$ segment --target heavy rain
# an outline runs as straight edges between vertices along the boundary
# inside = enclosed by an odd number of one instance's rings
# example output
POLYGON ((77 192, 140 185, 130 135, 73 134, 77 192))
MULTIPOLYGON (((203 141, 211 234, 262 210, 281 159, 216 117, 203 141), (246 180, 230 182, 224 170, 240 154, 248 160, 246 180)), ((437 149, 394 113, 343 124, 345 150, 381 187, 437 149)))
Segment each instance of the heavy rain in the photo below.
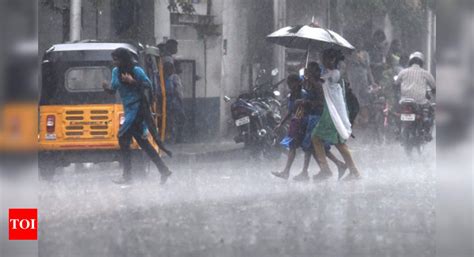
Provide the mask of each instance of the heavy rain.
MULTIPOLYGON (((466 142, 472 142, 472 116, 467 105, 455 106, 451 99, 470 99, 472 92, 461 86, 446 90, 448 84, 464 85, 470 72, 460 66, 469 65, 473 41, 445 19, 464 6, 450 7, 432 0, 38 0, 34 7, 15 1, 6 2, 5 25, 20 27, 5 34, 0 97, 0 186, 2 194, 0 237, 0 256, 207 256, 325 256, 330 257, 405 256, 472 256, 472 162, 466 142), (12 217, 23 210, 35 210, 37 227, 20 228, 27 234, 12 228, 12 217), (450 28, 446 34, 460 42, 453 46, 440 40, 439 28, 450 28), (457 156, 458 161, 439 162, 440 156, 457 156)), ((472 28, 472 20, 459 16, 455 22, 464 31, 472 28)))

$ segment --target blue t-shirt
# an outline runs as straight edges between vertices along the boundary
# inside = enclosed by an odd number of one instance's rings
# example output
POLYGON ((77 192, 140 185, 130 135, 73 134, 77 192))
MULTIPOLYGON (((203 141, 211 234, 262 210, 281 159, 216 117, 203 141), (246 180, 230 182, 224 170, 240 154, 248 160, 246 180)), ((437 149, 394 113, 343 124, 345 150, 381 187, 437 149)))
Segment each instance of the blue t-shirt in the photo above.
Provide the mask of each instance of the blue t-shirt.
MULTIPOLYGON (((312 104, 308 105, 305 111, 309 114, 307 115, 318 115, 320 116, 322 114, 324 106, 319 106, 314 104, 314 103, 310 103, 312 104)), ((305 100, 306 99, 311 102, 320 101, 323 96, 319 94, 323 93, 315 90, 308 90, 306 96, 305 100)))
POLYGON ((133 75, 135 79, 140 82, 137 86, 133 86, 122 83, 119 78, 119 70, 117 67, 113 69, 112 74, 112 79, 111 84, 113 90, 118 90, 120 97, 121 97, 124 111, 124 116, 125 120, 119 130, 119 136, 123 135, 132 125, 138 113, 140 105, 141 95, 140 90, 136 87, 145 86, 150 87, 151 83, 150 79, 147 76, 142 68, 136 65, 133 69, 133 75))

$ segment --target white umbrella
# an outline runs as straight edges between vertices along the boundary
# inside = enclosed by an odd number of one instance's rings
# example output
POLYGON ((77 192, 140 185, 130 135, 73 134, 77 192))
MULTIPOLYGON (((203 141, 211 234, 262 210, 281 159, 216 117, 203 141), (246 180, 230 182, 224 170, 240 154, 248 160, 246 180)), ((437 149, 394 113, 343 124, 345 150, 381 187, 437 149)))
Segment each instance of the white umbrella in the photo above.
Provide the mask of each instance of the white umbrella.
POLYGON ((355 49, 347 40, 335 32, 328 29, 322 28, 315 24, 301 25, 284 27, 267 36, 267 40, 272 43, 291 48, 307 50, 307 60, 309 55, 309 50, 318 50, 318 51, 330 48, 338 49, 344 52, 349 53, 355 49))

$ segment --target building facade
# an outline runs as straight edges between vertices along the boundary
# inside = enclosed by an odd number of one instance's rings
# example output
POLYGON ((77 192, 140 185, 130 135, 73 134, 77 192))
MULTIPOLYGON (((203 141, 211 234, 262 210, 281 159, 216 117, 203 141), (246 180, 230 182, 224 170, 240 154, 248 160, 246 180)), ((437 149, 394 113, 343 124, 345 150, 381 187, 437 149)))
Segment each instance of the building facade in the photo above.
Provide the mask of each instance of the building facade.
MULTIPOLYGON (((392 38, 403 38, 407 51, 418 50, 425 51, 430 61, 434 51, 434 12, 426 13, 422 23, 427 28, 424 34, 414 35, 394 25, 389 13, 368 11, 369 16, 352 9, 349 0, 189 0, 196 11, 191 14, 184 14, 178 7, 178 12, 169 10, 170 0, 82 0, 81 39, 96 39, 104 41, 116 41, 131 40, 154 46, 171 38, 178 40, 179 47, 176 59, 180 61, 181 75, 184 84, 185 106, 187 117, 186 133, 187 141, 199 141, 215 139, 232 135, 234 126, 230 121, 230 106, 222 100, 224 95, 235 97, 251 87, 258 69, 279 69, 278 79, 285 77, 288 73, 297 71, 304 62, 304 52, 275 46, 265 41, 266 36, 275 30, 288 25, 308 24, 312 21, 317 22, 320 26, 329 28, 350 39, 356 34, 367 38, 377 29, 385 30, 389 42, 392 38)), ((39 13, 39 49, 40 53, 56 43, 69 41, 69 5, 71 0, 40 0, 39 13)), ((416 5, 423 1, 417 0, 410 0, 416 5)), ((310 58, 317 59, 317 53, 310 58)))
MULTIPOLYGON (((256 1, 246 0, 240 1, 192 0, 195 12, 189 15, 168 10, 169 0, 81 0, 81 40, 90 39, 104 41, 124 41, 131 40, 154 46, 171 38, 176 39, 179 44, 178 54, 174 57, 180 62, 181 74, 184 86, 185 106, 187 117, 186 131, 188 141, 198 141, 214 139, 229 134, 228 129, 233 127, 228 125, 230 106, 222 100, 224 95, 235 96, 249 88, 254 65, 264 62, 268 67, 272 62, 272 47, 265 44, 264 37, 273 30, 273 0, 256 1), (267 13, 270 17, 263 17, 260 13, 267 13)), ((70 27, 70 0, 41 0, 39 8, 39 50, 41 54, 53 44, 69 41, 70 27)))

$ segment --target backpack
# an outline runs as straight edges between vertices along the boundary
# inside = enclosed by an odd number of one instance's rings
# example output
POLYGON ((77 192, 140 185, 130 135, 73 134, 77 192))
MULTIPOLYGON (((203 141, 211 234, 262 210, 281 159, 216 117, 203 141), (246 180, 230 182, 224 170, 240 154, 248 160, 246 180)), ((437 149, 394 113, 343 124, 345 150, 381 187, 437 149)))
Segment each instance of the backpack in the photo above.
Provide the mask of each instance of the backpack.
POLYGON ((345 93, 346 103, 348 111, 349 119, 350 123, 353 124, 360 110, 360 107, 359 102, 357 98, 350 87, 350 83, 347 83, 347 86, 344 80, 343 82, 345 93))

